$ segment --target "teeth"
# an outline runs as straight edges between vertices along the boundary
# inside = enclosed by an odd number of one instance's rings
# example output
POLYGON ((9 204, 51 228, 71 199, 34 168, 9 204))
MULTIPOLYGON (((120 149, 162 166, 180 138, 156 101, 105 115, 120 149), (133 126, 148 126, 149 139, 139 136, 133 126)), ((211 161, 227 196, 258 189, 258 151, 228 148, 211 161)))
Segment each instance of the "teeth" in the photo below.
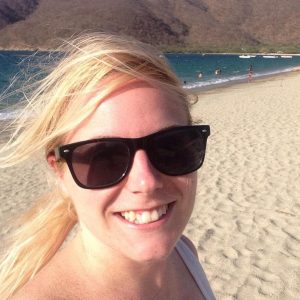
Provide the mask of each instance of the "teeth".
POLYGON ((168 208, 167 204, 162 206, 156 209, 151 210, 147 210, 142 212, 135 213, 134 211, 130 211, 122 212, 121 215, 128 221, 132 223, 139 224, 145 224, 157 221, 158 220, 162 217, 162 215, 166 214, 168 208))
POLYGON ((132 211, 131 211, 127 214, 129 215, 127 219, 131 222, 133 222, 135 219, 135 213, 132 211))
POLYGON ((159 218, 159 214, 157 210, 153 210, 151 213, 151 220, 153 221, 157 221, 159 218))
POLYGON ((144 211, 143 213, 142 211, 141 218, 141 222, 142 224, 149 223, 151 219, 151 215, 149 211, 144 211))

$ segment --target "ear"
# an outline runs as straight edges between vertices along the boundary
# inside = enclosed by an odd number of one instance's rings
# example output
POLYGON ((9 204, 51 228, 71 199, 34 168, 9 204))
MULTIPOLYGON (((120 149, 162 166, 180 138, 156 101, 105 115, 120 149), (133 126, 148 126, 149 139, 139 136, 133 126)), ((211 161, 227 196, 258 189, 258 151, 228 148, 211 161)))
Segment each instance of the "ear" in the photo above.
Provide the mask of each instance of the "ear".
POLYGON ((47 156, 47 162, 50 167, 55 174, 60 178, 62 178, 62 173, 63 175, 62 169, 59 162, 57 161, 54 153, 52 152, 50 152, 47 156))
POLYGON ((47 160, 48 164, 53 171, 56 175, 57 177, 57 181, 59 185, 61 190, 64 194, 64 195, 68 196, 67 188, 65 187, 64 180, 63 181, 64 177, 63 167, 62 167, 60 162, 56 160, 55 154, 53 153, 49 153, 47 156, 47 160))

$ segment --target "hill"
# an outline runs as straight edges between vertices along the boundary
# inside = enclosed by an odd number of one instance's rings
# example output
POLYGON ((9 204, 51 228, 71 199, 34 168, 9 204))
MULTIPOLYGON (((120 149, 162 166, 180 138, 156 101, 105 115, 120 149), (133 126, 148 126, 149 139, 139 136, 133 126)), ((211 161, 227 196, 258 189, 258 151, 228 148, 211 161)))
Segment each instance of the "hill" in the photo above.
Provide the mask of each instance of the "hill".
POLYGON ((208 51, 235 51, 239 52, 264 51, 280 51, 292 52, 300 50, 300 6, 298 0, 222 0, 83 0, 0 0, 0 47, 6 49, 44 49, 55 48, 62 42, 60 40, 85 31, 107 31, 131 35, 143 41, 157 45, 165 49, 173 50, 208 51))

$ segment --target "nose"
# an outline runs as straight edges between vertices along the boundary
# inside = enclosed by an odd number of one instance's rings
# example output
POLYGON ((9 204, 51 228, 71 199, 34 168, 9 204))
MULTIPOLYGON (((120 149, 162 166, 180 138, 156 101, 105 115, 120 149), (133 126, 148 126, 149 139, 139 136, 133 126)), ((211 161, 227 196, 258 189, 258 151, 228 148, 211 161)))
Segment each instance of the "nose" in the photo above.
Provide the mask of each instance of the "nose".
POLYGON ((150 193, 158 189, 162 188, 163 184, 162 179, 162 174, 152 166, 145 151, 143 150, 138 150, 135 154, 132 166, 130 171, 128 175, 127 184, 126 182, 127 187, 131 192, 136 193, 150 193))

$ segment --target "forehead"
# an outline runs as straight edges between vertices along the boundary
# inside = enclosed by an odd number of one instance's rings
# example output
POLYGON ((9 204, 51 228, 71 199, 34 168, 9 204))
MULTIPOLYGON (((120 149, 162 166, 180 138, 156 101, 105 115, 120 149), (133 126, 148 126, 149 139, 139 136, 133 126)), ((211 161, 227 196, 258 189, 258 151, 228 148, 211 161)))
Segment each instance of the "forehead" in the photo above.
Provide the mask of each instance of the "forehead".
POLYGON ((147 83, 140 81, 130 83, 123 87, 118 89, 102 101, 91 116, 76 129, 73 133, 71 140, 76 141, 100 137, 110 137, 114 136, 123 137, 137 137, 144 136, 170 126, 185 125, 188 123, 188 117, 181 98, 175 92, 167 91, 161 88, 151 86, 147 83))

